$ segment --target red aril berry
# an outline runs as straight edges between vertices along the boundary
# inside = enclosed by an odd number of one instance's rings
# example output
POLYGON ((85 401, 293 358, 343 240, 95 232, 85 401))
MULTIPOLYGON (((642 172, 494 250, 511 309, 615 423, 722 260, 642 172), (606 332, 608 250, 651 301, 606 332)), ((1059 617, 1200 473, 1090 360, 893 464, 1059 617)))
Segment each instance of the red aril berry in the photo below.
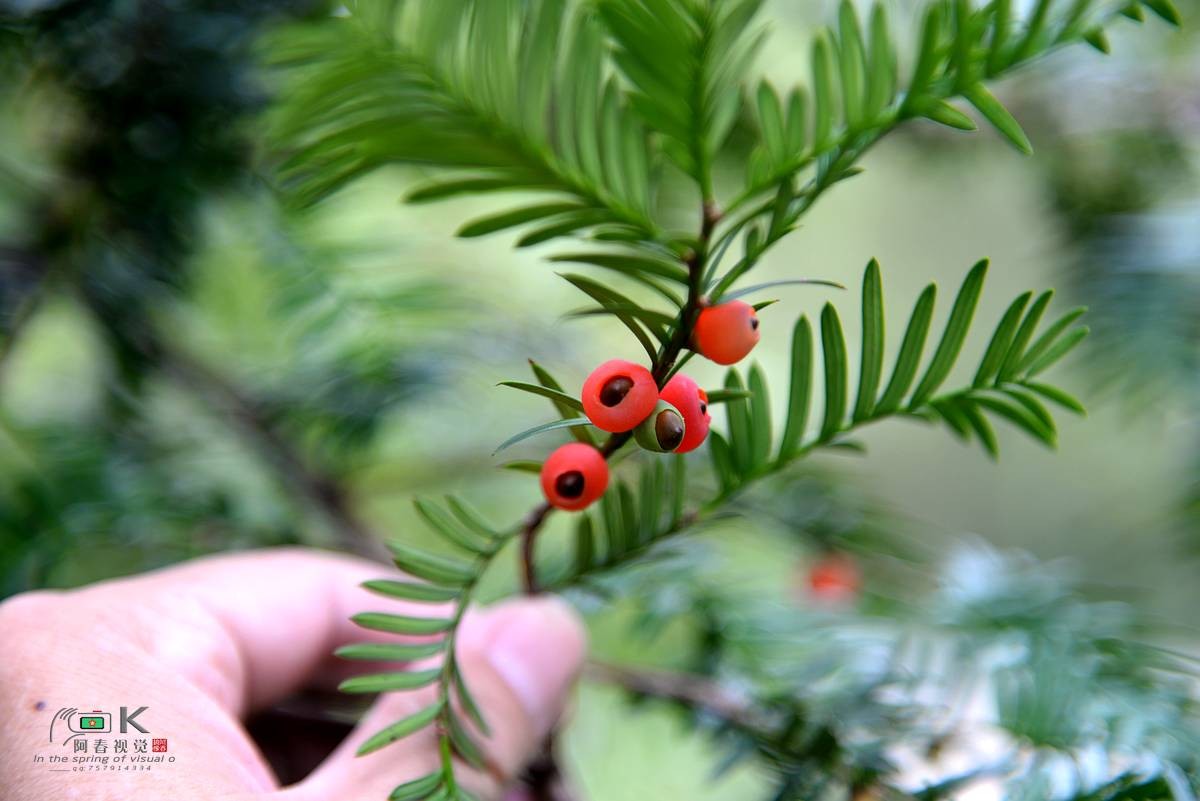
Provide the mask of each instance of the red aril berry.
POLYGON ((658 399, 658 388, 649 370, 640 365, 622 360, 611 360, 599 366, 589 375, 582 388, 581 399, 586 416, 595 425, 606 432, 619 433, 630 431, 650 415, 658 399))
POLYGON ((609 468, 604 458, 596 448, 583 443, 576 442, 564 445, 553 452, 543 465, 541 472, 541 485, 547 501, 556 508, 572 511, 584 509, 604 494, 609 480, 609 468))
POLYGON ((841 553, 833 553, 823 557, 809 569, 808 584, 811 597, 821 602, 837 604, 849 603, 857 598, 861 585, 861 574, 855 561, 848 555, 841 553))
POLYGON ((686 428, 686 432, 681 444, 673 452, 680 453, 689 452, 699 447, 707 437, 711 421, 711 416, 708 411, 707 394, 693 379, 681 373, 671 378, 661 392, 660 397, 675 407, 682 415, 686 428))
POLYGON ((721 365, 732 365, 744 358, 760 340, 759 323, 753 306, 741 301, 735 300, 702 309, 698 316, 693 330, 692 345, 694 349, 707 358, 721 365))

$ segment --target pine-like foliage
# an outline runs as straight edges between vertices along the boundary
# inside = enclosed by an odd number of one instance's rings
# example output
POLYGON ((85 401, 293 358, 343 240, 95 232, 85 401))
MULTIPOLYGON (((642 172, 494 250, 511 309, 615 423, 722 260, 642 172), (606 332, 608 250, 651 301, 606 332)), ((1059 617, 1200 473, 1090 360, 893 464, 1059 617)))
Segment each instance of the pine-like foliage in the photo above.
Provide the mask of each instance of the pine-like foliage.
POLYGON ((485 768, 484 758, 467 721, 486 736, 490 732, 460 672, 454 648, 455 633, 481 575, 513 533, 495 531, 459 499, 447 497, 444 506, 417 500, 415 509, 428 524, 454 546, 458 556, 450 557, 421 551, 397 542, 390 543, 394 558, 406 573, 427 583, 382 580, 369 582, 364 586, 380 595, 418 602, 452 604, 446 617, 419 617, 369 612, 354 616, 354 621, 364 628, 405 635, 442 635, 440 640, 418 644, 367 644, 346 646, 337 652, 343 658, 376 661, 411 661, 442 655, 440 666, 418 670, 356 676, 342 683, 342 691, 360 693, 419 689, 436 683, 438 694, 428 706, 372 735, 358 750, 360 755, 372 752, 421 729, 435 724, 443 740, 443 762, 437 770, 394 789, 391 799, 414 799, 435 796, 439 792, 469 797, 468 792, 457 785, 449 749, 475 768, 485 768))
POLYGON ((251 124, 268 100, 254 44, 265 29, 313 9, 309 0, 0 3, 0 102, 5 152, 0 153, 0 377, 5 403, 19 395, 10 371, 28 330, 62 309, 80 327, 68 351, 87 360, 88 373, 68 379, 70 397, 86 399, 63 415, 0 414, 0 594, 111 577, 114 564, 94 557, 97 552, 121 553, 121 572, 144 569, 220 549, 290 542, 328 544, 333 534, 347 550, 381 551, 354 515, 340 482, 351 464, 360 462, 386 416, 429 384, 431 360, 395 320, 398 312, 445 308, 445 292, 412 283, 390 290, 374 276, 369 294, 347 286, 346 270, 334 270, 335 256, 299 237, 274 207, 250 161, 257 144, 251 124), (199 286, 235 262, 258 258, 255 278, 270 286, 258 322, 272 325, 270 358, 238 341, 217 355, 212 342, 231 337, 227 318, 193 336, 208 321, 199 286), (200 247, 228 218, 237 247, 200 247), (309 527, 309 511, 326 525, 309 527))
MULTIPOLYGON (((273 49, 285 71, 288 102, 274 119, 284 184, 298 204, 310 204, 383 164, 411 164, 445 171, 407 196, 413 203, 484 192, 534 194, 500 213, 469 221, 458 232, 467 238, 520 228, 519 248, 569 237, 584 242, 550 260, 599 268, 613 280, 571 273, 562 276, 590 300, 572 316, 611 315, 627 328, 645 350, 651 372, 661 387, 693 354, 688 345, 700 306, 812 280, 798 279, 743 287, 738 283, 830 187, 861 172, 858 161, 878 140, 907 120, 924 119, 966 131, 976 127, 963 101, 1023 153, 1030 140, 986 85, 1063 46, 1083 42, 1106 51, 1105 28, 1119 16, 1139 16, 1144 7, 1175 24, 1179 18, 1167 0, 1110 4, 1091 0, 1038 0, 1022 12, 1010 1, 933 0, 924 11, 918 39, 910 48, 897 41, 881 2, 864 19, 849 1, 812 46, 812 82, 783 93, 748 77, 762 34, 758 0, 381 0, 348 4, 343 14, 282 36, 273 49), (658 203, 659 189, 669 180, 693 187, 699 228, 683 232, 658 203), (717 158, 743 161, 740 185, 726 188, 714 178, 717 158), (749 155, 725 145, 739 120, 757 132, 749 155), (900 50, 911 52, 911 69, 900 70, 900 50)), ((368 740, 367 751, 431 725, 439 732, 442 760, 437 770, 395 790, 394 799, 471 797, 456 772, 455 756, 477 765, 481 753, 467 722, 485 730, 456 666, 453 648, 457 624, 482 574, 506 540, 522 537, 527 589, 566 588, 628 565, 663 539, 692 529, 757 480, 775 474, 819 447, 853 447, 856 428, 896 415, 936 421, 995 455, 999 444, 991 421, 1000 420, 1051 446, 1056 426, 1046 402, 1080 413, 1080 402, 1039 378, 1086 336, 1077 308, 1042 326, 1053 293, 1019 295, 995 325, 969 383, 945 390, 970 330, 988 265, 982 261, 967 273, 940 335, 930 336, 936 289, 931 285, 919 297, 886 373, 882 269, 872 261, 862 284, 862 353, 850 359, 838 310, 827 304, 815 325, 804 317, 795 324, 784 431, 772 432, 767 378, 760 368, 731 372, 708 400, 727 405, 726 427, 709 435, 709 457, 716 490, 706 500, 689 507, 688 458, 645 459, 635 481, 615 480, 595 511, 579 515, 572 558, 552 568, 533 559, 534 539, 550 508, 544 505, 511 529, 491 528, 456 500, 417 508, 459 557, 448 558, 393 545, 398 566, 428 584, 379 584, 373 589, 410 600, 453 602, 451 616, 433 620, 371 614, 358 622, 397 633, 442 635, 415 655, 405 646, 354 646, 351 656, 406 658, 442 653, 440 667, 350 680, 351 691, 403 690, 437 685, 431 705, 368 740)), ((633 457, 628 434, 597 439, 575 398, 541 365, 533 365, 535 382, 509 381, 506 385, 550 400, 558 417, 507 439, 499 449, 544 432, 566 429, 616 461, 633 457)), ((513 462, 513 469, 537 471, 538 462, 513 462)), ((787 784, 779 798, 801 797, 787 784)))
POLYGON ((1186 775, 1194 775, 1200 725, 1188 687, 1195 673, 1188 657, 1147 642, 1162 632, 1124 606, 1086 600, 1059 566, 1039 563, 1025 555, 993 552, 976 543, 957 547, 933 571, 921 568, 921 589, 899 601, 877 598, 873 611, 784 605, 762 598, 754 586, 741 588, 693 550, 608 580, 604 588, 643 610, 630 637, 649 643, 668 625, 687 632, 684 651, 696 655, 672 670, 627 670, 602 663, 600 673, 641 701, 674 709, 693 727, 709 735, 721 753, 718 773, 753 759, 770 766, 770 791, 777 799, 873 796, 903 801, 966 798, 969 791, 996 797, 1002 784, 1005 798, 1080 801, 1189 798, 1186 775), (906 769, 908 753, 921 753, 940 768, 937 779, 916 778, 906 769), (988 759, 979 761, 981 724, 989 726, 988 759), (1092 759, 1098 748, 1116 757, 1098 762, 1092 759))

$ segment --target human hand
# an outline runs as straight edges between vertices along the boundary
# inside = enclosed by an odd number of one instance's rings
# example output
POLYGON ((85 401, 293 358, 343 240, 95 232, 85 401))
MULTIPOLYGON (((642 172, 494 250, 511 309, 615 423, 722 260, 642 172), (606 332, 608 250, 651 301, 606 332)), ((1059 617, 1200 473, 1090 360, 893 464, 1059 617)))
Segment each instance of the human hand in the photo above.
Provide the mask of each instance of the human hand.
MULTIPOLYGON (((434 733, 429 729, 360 759, 353 752, 369 735, 428 704, 434 689, 381 696, 355 730, 315 771, 298 783, 282 789, 242 722, 246 716, 307 687, 331 686, 352 673, 379 671, 381 665, 351 665, 330 655, 337 646, 354 641, 395 641, 395 635, 373 634, 349 623, 349 615, 371 609, 426 615, 430 607, 384 601, 357 586, 386 572, 380 565, 333 554, 288 548, 206 558, 159 571, 65 592, 36 592, 18 596, 0 605, 0 785, 9 801, 46 801, 77 797, 147 801, 189 798, 288 801, 383 801, 395 786, 428 773, 439 763, 434 733), (167 739, 171 761, 124 769, 133 753, 114 765, 73 764, 73 745, 65 747, 66 722, 57 721, 53 744, 47 739, 57 710, 75 706, 83 713, 96 709, 113 713, 111 734, 77 737, 93 743, 104 738, 110 758, 114 739, 167 739), (119 710, 146 707, 133 721, 149 732, 119 732, 119 710)), ((536 751, 559 715, 584 659, 584 632, 575 614, 559 601, 545 598, 513 601, 467 614, 457 640, 460 666, 494 734, 481 740, 496 775, 483 775, 462 766, 465 784, 484 799, 497 799, 536 751)))

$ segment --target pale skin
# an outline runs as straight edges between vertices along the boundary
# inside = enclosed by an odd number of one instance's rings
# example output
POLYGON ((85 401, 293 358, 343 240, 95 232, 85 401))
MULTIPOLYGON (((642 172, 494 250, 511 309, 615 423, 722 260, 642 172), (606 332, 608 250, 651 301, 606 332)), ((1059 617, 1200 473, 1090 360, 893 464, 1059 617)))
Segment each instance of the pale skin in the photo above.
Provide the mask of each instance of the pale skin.
MULTIPOLYGON (((349 622, 349 615, 368 610, 428 616, 431 607, 382 599, 358 587, 364 579, 387 577, 387 568, 357 559, 302 549, 277 549, 202 559, 163 570, 65 592, 31 592, 0 603, 0 784, 8 801, 110 800, 173 801, 184 798, 297 801, 383 801, 396 785, 429 773, 438 763, 436 736, 428 730, 359 759, 353 752, 369 735, 428 704, 434 689, 383 695, 349 736, 315 771, 297 784, 282 788, 243 725, 244 718, 307 687, 331 687, 353 672, 376 672, 397 665, 352 665, 330 655, 337 646, 352 642, 395 640, 397 635, 369 633, 349 622), (138 719, 156 737, 167 737, 174 762, 143 771, 54 771, 34 755, 74 755, 69 747, 47 741, 51 719, 62 706, 115 711, 148 707, 138 719)), ((585 633, 576 615, 560 601, 542 598, 514 601, 469 613, 460 632, 458 650, 461 667, 493 732, 483 743, 492 769, 485 776, 460 766, 464 783, 486 801, 513 798, 512 784, 560 715, 585 658, 585 633)))

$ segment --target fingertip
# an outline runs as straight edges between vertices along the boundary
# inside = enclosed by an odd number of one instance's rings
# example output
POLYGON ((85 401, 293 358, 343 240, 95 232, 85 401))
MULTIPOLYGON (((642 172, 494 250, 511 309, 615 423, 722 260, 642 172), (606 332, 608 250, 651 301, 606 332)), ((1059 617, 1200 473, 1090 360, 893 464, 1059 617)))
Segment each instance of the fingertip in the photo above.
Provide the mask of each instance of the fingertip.
POLYGON ((551 596, 512 600, 492 608, 468 622, 460 636, 461 655, 465 659, 482 659, 503 680, 520 704, 536 732, 543 734, 549 730, 562 711, 569 693, 581 672, 586 652, 586 632, 578 613, 561 599, 551 596))

